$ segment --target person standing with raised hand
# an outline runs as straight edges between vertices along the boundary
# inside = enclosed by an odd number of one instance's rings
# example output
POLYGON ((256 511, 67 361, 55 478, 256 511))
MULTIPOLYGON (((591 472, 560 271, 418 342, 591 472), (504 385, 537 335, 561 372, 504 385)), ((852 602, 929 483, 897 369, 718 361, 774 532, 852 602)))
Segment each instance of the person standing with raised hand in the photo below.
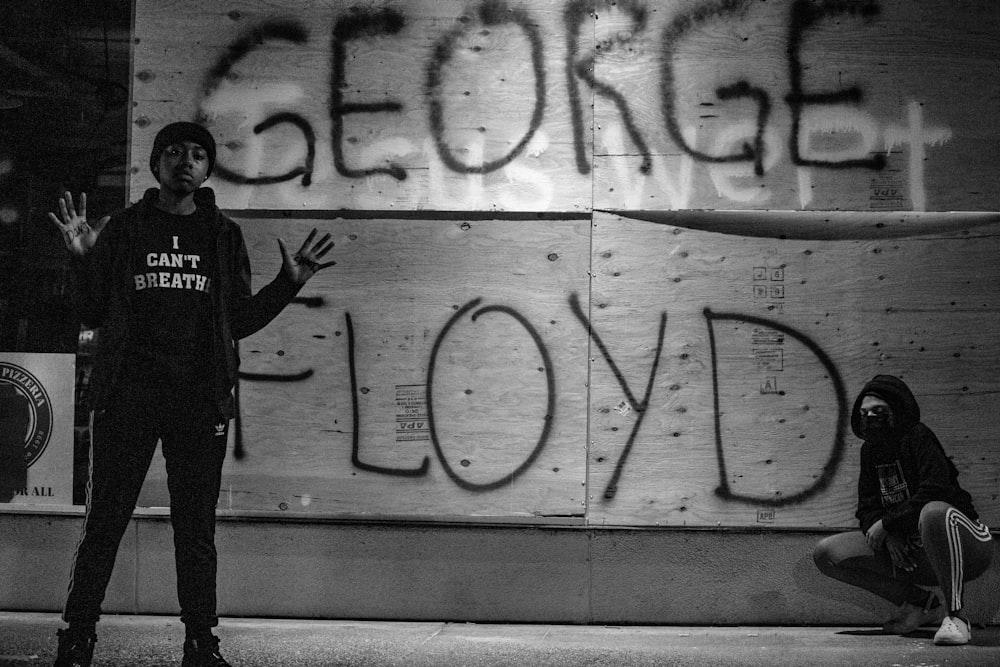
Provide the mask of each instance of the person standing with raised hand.
POLYGON ((279 237, 282 266, 276 278, 253 295, 248 254, 240 227, 217 208, 213 191, 203 185, 215 165, 216 144, 208 129, 193 122, 176 122, 163 127, 156 136, 148 163, 160 186, 146 191, 141 201, 116 214, 88 222, 86 194, 80 196, 78 210, 69 191, 58 201, 59 214, 50 213, 72 257, 74 305, 84 325, 102 330, 90 384, 90 476, 87 487, 87 514, 75 557, 63 618, 69 627, 59 631, 56 667, 90 666, 96 640, 95 629, 120 542, 133 511, 158 441, 166 461, 181 619, 186 628, 183 667, 227 666, 211 628, 217 626, 215 516, 230 420, 235 414, 233 391, 237 380, 238 340, 256 332, 273 320, 315 273, 336 263, 322 260, 334 245, 328 232, 317 241, 315 228, 293 256, 279 237))

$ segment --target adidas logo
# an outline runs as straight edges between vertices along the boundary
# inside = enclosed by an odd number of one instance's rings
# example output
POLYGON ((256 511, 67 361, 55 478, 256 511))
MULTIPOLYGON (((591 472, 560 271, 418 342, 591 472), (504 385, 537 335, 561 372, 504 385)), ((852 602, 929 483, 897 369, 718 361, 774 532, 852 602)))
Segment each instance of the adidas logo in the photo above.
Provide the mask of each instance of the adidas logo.
POLYGON ((226 422, 220 422, 215 425, 215 437, 226 435, 226 422))

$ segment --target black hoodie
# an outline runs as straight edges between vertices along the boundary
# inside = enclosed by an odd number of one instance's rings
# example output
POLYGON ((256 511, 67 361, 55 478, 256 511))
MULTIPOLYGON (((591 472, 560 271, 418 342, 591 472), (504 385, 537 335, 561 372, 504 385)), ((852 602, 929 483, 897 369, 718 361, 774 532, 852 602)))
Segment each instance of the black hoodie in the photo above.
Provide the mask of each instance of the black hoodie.
POLYGON ((864 386, 855 401, 851 414, 852 431, 860 438, 864 439, 859 409, 863 398, 868 395, 874 395, 886 401, 892 409, 896 422, 889 441, 879 445, 867 440, 862 445, 859 477, 857 518, 864 533, 881 518, 887 532, 907 536, 917 532, 920 510, 930 501, 942 501, 951 504, 972 520, 978 519, 969 494, 961 488, 957 480, 958 471, 946 454, 934 433, 920 421, 920 409, 911 391, 903 381, 891 375, 877 375, 864 386))
MULTIPOLYGON (((111 217, 91 251, 85 257, 72 259, 76 277, 74 283, 74 302, 82 323, 90 328, 101 327, 101 333, 91 381, 90 408, 98 411, 106 407, 120 383, 133 314, 132 296, 135 292, 132 259, 135 253, 139 227, 155 205, 158 190, 150 187, 140 201, 111 217)), ((202 188, 195 192, 195 203, 207 220, 215 226, 217 258, 212 294, 213 368, 204 370, 212 375, 213 394, 221 416, 232 418, 235 410, 233 394, 239 363, 236 341, 254 333, 273 320, 302 288, 287 278, 281 269, 269 284, 252 295, 250 265, 246 246, 239 226, 222 213, 215 204, 214 192, 209 188, 202 188)))

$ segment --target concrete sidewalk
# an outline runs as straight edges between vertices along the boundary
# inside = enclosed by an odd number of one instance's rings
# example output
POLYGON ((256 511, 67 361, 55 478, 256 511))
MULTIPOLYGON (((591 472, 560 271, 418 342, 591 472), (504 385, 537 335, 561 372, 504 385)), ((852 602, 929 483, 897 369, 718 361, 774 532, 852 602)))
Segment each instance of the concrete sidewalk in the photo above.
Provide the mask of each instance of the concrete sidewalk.
MULTIPOLYGON (((960 647, 937 647, 932 643, 933 630, 922 630, 905 637, 884 635, 872 628, 609 626, 469 624, 465 623, 235 619, 226 618, 218 628, 223 654, 236 667, 316 667, 323 666, 366 667, 501 667, 574 667, 637 666, 718 667, 756 665, 762 667, 865 666, 926 667, 937 665, 983 667, 1000 665, 1000 626, 974 629, 973 644, 960 647)), ((136 667, 180 664, 183 627, 176 618, 152 616, 105 616, 100 625, 94 667, 136 667)), ((0 663, 3 667, 51 665, 55 651, 55 631, 63 625, 57 614, 0 612, 0 663)))

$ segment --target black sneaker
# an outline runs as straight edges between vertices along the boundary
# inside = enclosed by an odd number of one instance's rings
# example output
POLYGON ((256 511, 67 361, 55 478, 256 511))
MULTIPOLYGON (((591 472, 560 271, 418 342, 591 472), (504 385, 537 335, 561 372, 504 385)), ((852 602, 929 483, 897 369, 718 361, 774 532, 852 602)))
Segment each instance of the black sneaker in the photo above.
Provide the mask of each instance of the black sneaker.
POLYGON ((184 643, 184 655, 181 667, 232 667, 224 658, 219 651, 219 638, 209 635, 208 637, 197 639, 187 639, 184 643))
POLYGON ((96 635, 92 633, 72 633, 67 630, 57 630, 58 649, 54 667, 90 667, 96 641, 96 635))

